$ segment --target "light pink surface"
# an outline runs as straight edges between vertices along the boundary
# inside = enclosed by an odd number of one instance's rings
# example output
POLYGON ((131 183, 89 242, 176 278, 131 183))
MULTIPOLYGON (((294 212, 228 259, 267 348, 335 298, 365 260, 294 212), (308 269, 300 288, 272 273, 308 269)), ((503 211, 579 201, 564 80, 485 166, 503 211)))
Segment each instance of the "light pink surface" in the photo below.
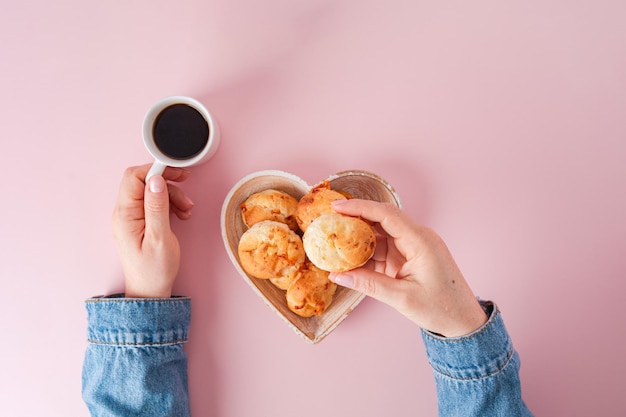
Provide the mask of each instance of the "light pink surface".
POLYGON ((212 161, 196 169, 184 188, 196 204, 192 221, 174 223, 185 257, 175 292, 193 295, 192 334, 188 345, 192 409, 195 416, 435 416, 435 388, 417 328, 389 308, 367 298, 323 343, 311 347, 285 326, 248 288, 227 259, 219 231, 219 214, 225 194, 240 177, 261 169, 283 169, 314 183, 335 172, 355 168, 374 171, 395 185, 407 211, 442 234, 477 294, 498 302, 522 361, 523 397, 538 416, 626 416, 623 394, 626 286, 626 4, 622 1, 337 1, 239 0, 94 2, 29 0, 0 3, 0 107, 2 155, 0 353, 3 363, 0 381, 0 414, 8 416, 87 416, 80 394, 82 358, 86 346, 84 298, 121 289, 122 278, 110 230, 110 216, 123 168, 150 160, 140 138, 142 116, 156 100, 171 94, 188 94, 203 101, 222 126, 222 146, 212 161))

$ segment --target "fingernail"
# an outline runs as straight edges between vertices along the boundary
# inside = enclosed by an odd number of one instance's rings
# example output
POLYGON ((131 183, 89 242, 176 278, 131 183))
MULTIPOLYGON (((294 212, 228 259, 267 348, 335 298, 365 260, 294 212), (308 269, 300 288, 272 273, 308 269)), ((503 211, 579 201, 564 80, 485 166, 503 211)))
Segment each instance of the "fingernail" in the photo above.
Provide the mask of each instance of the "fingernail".
POLYGON ((348 201, 347 199, 338 199, 340 200, 335 200, 331 201, 331 205, 334 206, 342 205, 348 201))
POLYGON ((329 275, 329 279, 339 285, 349 288, 353 288, 354 284, 354 279, 352 275, 344 273, 340 273, 332 275, 334 274, 329 275), (333 275, 332 277, 330 276, 333 275))
POLYGON ((149 190, 153 193, 159 193, 164 191, 166 185, 164 180, 161 176, 155 175, 149 179, 149 190))

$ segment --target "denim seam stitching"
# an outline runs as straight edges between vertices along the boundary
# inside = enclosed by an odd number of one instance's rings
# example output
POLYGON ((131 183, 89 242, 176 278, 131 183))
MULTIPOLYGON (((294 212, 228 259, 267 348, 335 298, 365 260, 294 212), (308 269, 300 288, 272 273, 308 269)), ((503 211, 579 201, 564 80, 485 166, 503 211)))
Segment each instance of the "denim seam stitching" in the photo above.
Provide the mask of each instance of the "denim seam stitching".
POLYGON ((434 372, 448 378, 459 381, 466 381, 477 380, 490 377, 499 373, 503 371, 508 365, 513 356, 514 352, 512 349, 508 354, 507 358, 502 365, 493 371, 483 375, 471 377, 462 378, 456 377, 446 373, 434 366, 432 362, 430 362, 432 368, 434 372))
POLYGON ((167 345, 182 344, 186 343, 188 339, 178 339, 170 341, 164 342, 107 342, 90 339, 88 339, 87 342, 93 344, 101 345, 122 346, 139 346, 162 345, 167 345))
POLYGON ((100 303, 104 302, 109 303, 113 302, 114 303, 137 303, 137 304, 150 302, 151 303, 155 302, 164 303, 175 303, 184 302, 190 300, 190 298, 181 298, 183 297, 175 299, 170 299, 148 298, 139 300, 139 299, 102 298, 88 299, 84 301, 87 303, 100 303))

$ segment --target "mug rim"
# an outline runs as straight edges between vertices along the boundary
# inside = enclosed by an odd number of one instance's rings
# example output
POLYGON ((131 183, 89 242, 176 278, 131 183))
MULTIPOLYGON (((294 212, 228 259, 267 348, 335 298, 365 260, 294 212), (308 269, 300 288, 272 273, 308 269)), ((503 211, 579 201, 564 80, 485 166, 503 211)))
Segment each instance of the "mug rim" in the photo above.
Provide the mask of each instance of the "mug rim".
POLYGON ((174 95, 160 99, 149 108, 144 117, 142 128, 143 141, 148 151, 154 159, 168 166, 177 167, 188 167, 196 164, 205 159, 210 158, 217 149, 217 140, 218 140, 216 123, 211 114, 201 102, 189 96, 178 95, 174 95), (206 144, 200 152, 192 157, 183 159, 174 159, 163 153, 156 145, 153 135, 153 126, 159 114, 166 108, 175 104, 184 104, 193 108, 199 112, 208 124, 209 132, 209 136, 206 144))

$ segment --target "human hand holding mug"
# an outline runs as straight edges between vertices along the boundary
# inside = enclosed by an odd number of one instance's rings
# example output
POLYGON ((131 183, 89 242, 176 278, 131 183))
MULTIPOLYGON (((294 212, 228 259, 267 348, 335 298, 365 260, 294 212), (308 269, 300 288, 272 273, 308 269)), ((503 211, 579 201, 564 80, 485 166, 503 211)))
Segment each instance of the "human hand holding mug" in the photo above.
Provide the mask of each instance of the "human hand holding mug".
POLYGON ((146 181, 154 175, 162 174, 166 166, 182 168, 193 166, 205 162, 213 156, 217 150, 220 140, 220 130, 216 121, 202 103, 192 98, 183 96, 172 96, 163 99, 154 104, 145 115, 143 125, 143 138, 145 146, 155 160, 146 177, 146 181))
POLYGON ((144 183, 144 179, 150 168, 149 164, 141 166, 128 168, 124 173, 119 189, 118 197, 112 217, 113 231, 125 278, 125 295, 130 298, 170 298, 173 285, 180 266, 180 252, 179 243, 170 226, 170 211, 183 221, 189 218, 193 203, 175 183, 181 182, 189 178, 189 171, 179 168, 166 168, 162 175, 155 175, 144 183))

